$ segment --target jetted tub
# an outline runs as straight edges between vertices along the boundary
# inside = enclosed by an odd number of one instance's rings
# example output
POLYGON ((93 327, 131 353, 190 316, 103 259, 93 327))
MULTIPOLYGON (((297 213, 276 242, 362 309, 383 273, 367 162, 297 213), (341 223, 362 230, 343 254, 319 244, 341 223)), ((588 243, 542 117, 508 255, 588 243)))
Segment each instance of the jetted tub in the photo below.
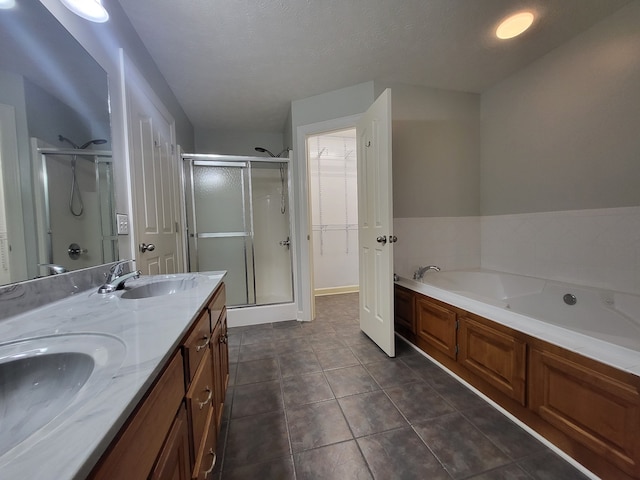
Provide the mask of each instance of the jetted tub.
MULTIPOLYGON (((460 307, 533 335, 540 336, 574 350, 579 350, 589 343, 589 338, 634 351, 609 351, 611 359, 596 358, 619 368, 640 370, 640 296, 575 285, 531 277, 484 270, 428 272, 421 281, 400 278, 398 284, 453 305, 460 307)), ((595 342, 595 350, 607 351, 606 345, 595 342)), ((602 357, 589 352, 590 357, 602 357)))

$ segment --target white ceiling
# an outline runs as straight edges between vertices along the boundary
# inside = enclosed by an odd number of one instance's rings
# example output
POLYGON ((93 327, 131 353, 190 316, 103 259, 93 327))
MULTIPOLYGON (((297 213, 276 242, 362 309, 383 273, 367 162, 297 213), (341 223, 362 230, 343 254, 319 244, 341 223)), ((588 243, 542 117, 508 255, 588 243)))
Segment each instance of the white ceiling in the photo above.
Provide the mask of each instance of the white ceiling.
POLYGON ((563 43, 632 0, 233 0, 118 0, 193 124, 196 128, 274 132, 282 131, 291 101, 371 80, 396 82, 470 92, 481 92, 563 43), (508 14, 522 9, 534 11, 538 17, 531 30, 511 41, 498 41, 493 35, 498 22, 508 14))

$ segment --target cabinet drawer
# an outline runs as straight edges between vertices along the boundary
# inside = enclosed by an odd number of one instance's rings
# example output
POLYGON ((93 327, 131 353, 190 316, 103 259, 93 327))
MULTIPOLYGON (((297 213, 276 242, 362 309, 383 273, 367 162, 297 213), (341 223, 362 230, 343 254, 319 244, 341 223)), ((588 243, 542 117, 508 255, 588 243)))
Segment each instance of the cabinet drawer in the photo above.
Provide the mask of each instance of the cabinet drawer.
POLYGON ((210 327, 209 312, 205 309, 198 318, 193 329, 183 344, 185 364, 185 374, 187 381, 187 385, 191 383, 199 365, 202 359, 208 351, 207 347, 210 339, 210 327))
POLYGON ((207 354, 201 364, 187 393, 186 398, 187 409, 189 416, 190 424, 192 427, 192 432, 194 451, 197 451, 205 431, 206 423, 209 413, 209 409, 213 407, 213 399, 215 395, 213 380, 212 359, 208 347, 206 350, 207 354))
POLYGON ((225 286, 223 283, 217 290, 213 298, 209 303, 210 319, 211 323, 210 328, 211 332, 213 330, 220 317, 225 306, 226 300, 226 293, 225 286))
POLYGON ((195 480, 206 480, 214 469, 217 460, 216 456, 217 440, 217 432, 214 409, 212 408, 207 419, 207 424, 206 435, 197 453, 195 466, 191 477, 195 480))

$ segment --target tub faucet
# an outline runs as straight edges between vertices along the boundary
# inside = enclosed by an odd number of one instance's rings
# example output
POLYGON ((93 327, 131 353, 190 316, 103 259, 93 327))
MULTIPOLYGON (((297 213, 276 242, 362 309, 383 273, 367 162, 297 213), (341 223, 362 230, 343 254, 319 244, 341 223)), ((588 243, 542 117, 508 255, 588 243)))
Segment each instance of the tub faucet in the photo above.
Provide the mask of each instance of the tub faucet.
POLYGON ((123 274, 125 264, 126 264, 131 260, 126 260, 117 263, 112 266, 107 276, 107 282, 98 288, 98 293, 102 294, 111 293, 116 290, 124 288, 125 281, 131 278, 139 278, 142 272, 139 270, 123 274))
POLYGON ((429 265, 424 267, 419 267, 414 274, 413 279, 418 280, 422 279, 425 273, 426 272, 430 270, 434 270, 438 272, 441 270, 438 266, 433 265, 429 265))

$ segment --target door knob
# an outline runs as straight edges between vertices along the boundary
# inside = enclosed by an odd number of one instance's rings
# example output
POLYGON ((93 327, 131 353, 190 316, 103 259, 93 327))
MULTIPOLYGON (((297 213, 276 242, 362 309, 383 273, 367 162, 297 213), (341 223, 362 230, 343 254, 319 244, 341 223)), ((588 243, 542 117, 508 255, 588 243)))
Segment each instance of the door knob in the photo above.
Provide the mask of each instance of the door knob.
POLYGON ((279 242, 279 245, 282 246, 286 246, 288 250, 290 247, 290 237, 287 237, 286 240, 283 240, 279 242))
POLYGON ((383 244, 383 245, 387 243, 387 239, 386 236, 378 236, 376 239, 377 242, 383 244))
POLYGON ((150 252, 155 250, 155 245, 153 244, 148 244, 143 243, 139 244, 139 249, 141 253, 146 253, 144 252, 149 251, 150 252))

